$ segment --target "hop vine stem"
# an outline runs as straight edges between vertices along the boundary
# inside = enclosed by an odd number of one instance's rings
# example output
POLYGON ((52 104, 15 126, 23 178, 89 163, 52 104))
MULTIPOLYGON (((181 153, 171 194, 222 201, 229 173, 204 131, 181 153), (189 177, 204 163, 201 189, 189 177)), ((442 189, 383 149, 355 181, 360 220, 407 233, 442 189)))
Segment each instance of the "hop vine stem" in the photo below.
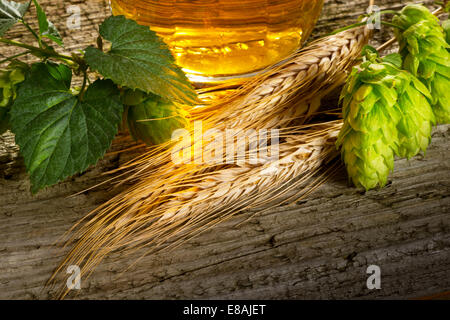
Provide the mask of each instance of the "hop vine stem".
POLYGON ((83 70, 83 82, 82 87, 78 96, 79 101, 83 101, 84 95, 86 90, 88 78, 87 70, 83 70))
MULTIPOLYGON (((0 38, 0 43, 4 43, 10 45, 23 48, 29 50, 29 53, 39 57, 53 58, 64 62, 70 64, 72 67, 74 63, 80 66, 86 64, 83 58, 79 56, 75 55, 70 56, 58 53, 52 49, 37 47, 16 41, 4 38, 0 38)), ((7 59, 8 61, 11 57, 7 59)))
POLYGON ((47 49, 48 47, 48 45, 44 42, 42 42, 41 38, 39 36, 34 30, 26 21, 22 20, 19 21, 29 30, 31 34, 35 37, 39 44, 39 47, 42 48, 45 46, 47 49))
POLYGON ((7 58, 0 61, 0 65, 6 62, 17 58, 31 53, 31 51, 27 50, 27 51, 17 54, 7 58))
POLYGON ((10 45, 26 49, 28 50, 26 51, 7 58, 1 61, 0 60, 0 64, 14 59, 27 54, 31 54, 44 59, 52 58, 63 62, 67 64, 74 69, 79 71, 83 73, 83 84, 78 97, 81 100, 83 100, 84 94, 87 86, 88 78, 87 72, 88 68, 85 60, 80 56, 73 54, 71 56, 67 55, 61 54, 50 48, 46 43, 41 41, 41 40, 34 30, 24 21, 22 19, 22 22, 33 35, 38 39, 39 43, 39 47, 34 46, 30 45, 20 42, 4 38, 0 38, 0 43, 4 43, 10 45))

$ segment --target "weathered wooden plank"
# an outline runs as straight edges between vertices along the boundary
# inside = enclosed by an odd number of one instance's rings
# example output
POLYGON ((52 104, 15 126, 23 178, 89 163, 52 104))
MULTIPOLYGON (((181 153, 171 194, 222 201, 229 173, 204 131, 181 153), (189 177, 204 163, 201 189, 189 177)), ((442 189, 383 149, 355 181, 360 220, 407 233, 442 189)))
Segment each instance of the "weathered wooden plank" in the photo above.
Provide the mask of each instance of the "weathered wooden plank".
MULTIPOLYGON (((306 199, 261 213, 242 225, 235 226, 250 217, 252 212, 244 213, 189 242, 172 252, 155 254, 144 258, 136 267, 119 277, 119 272, 139 256, 124 257, 116 253, 108 257, 89 280, 83 282, 78 298, 145 298, 149 299, 210 298, 269 298, 408 298, 429 295, 450 290, 450 173, 449 148, 450 126, 440 126, 434 133, 433 143, 426 157, 396 161, 396 171, 386 189, 363 194, 348 185, 343 171, 306 199), (366 267, 371 264, 380 265, 382 272, 382 290, 370 291, 366 288, 366 267)), ((66 197, 104 180, 101 174, 125 161, 124 155, 108 156, 88 172, 33 196, 29 192, 29 182, 12 135, 0 135, 0 298, 51 298, 55 294, 42 286, 67 251, 53 245, 74 223, 117 191, 102 187, 71 198, 66 197)), ((69 48, 82 48, 96 37, 95 27, 108 12, 105 1, 69 1, 59 2, 41 1, 60 25, 64 25, 66 4, 82 5, 83 20, 82 32, 63 29, 69 48)), ((328 1, 317 34, 324 34, 364 12, 366 0, 328 1)), ((383 8, 396 7, 407 1, 384 0, 379 2, 383 8)), ((387 39, 389 35, 381 32, 377 39, 387 39)))

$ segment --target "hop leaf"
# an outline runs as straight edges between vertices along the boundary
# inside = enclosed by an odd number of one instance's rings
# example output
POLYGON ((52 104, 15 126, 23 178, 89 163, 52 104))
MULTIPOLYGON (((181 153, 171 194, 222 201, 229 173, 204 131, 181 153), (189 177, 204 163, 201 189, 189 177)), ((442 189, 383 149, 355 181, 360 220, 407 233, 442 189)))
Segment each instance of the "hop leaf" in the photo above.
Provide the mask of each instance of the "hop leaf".
POLYGON ((135 139, 139 139, 150 145, 158 145, 170 140, 175 130, 188 127, 189 123, 187 117, 187 113, 182 107, 167 101, 157 96, 150 94, 145 101, 137 105, 128 107, 127 117, 128 125, 130 132, 135 139))
POLYGON ((38 21, 40 38, 47 38, 53 41, 59 45, 61 46, 63 45, 63 41, 61 37, 59 32, 52 22, 48 20, 47 16, 45 12, 39 4, 37 0, 33 0, 34 5, 35 4, 38 21))
POLYGON ((103 156, 110 145, 118 129, 123 111, 123 107, 119 100, 119 90, 110 80, 96 80, 86 91, 83 99, 73 94, 70 87, 72 73, 69 67, 48 62, 34 64, 26 80, 19 88, 17 98, 11 108, 10 117, 12 129, 16 136, 16 142, 20 147, 27 169, 31 176, 32 188, 33 192, 58 182, 68 177, 85 170, 103 156))
POLYGON ((94 47, 88 47, 85 54, 85 58, 89 66, 107 78, 113 80, 116 84, 133 89, 138 89, 148 93, 156 94, 172 101, 188 104, 198 103, 196 93, 181 69, 176 64, 171 52, 162 40, 151 30, 147 27, 139 25, 134 21, 127 19, 123 16, 114 16, 105 20, 100 27, 100 33, 103 38, 111 42, 111 50, 105 53, 94 47))
POLYGON ((407 70, 420 79, 427 87, 431 94, 431 103, 438 123, 450 123, 450 79, 450 60, 449 45, 446 39, 443 28, 440 26, 439 21, 427 8, 421 5, 413 4, 405 7, 398 15, 393 18, 393 23, 401 28, 395 31, 400 45, 400 53, 404 59, 403 68, 407 70))
POLYGON ((0 0, 0 36, 1 36, 16 23, 21 20, 29 8, 31 0, 23 3, 19 3, 14 1, 0 0))

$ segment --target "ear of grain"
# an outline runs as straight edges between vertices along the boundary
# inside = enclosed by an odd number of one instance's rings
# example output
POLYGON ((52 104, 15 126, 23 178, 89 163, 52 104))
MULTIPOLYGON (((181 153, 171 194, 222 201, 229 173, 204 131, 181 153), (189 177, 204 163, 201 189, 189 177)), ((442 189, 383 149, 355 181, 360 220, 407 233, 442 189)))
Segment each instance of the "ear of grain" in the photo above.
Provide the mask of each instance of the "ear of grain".
MULTIPOLYGON (((260 207, 269 202, 283 201, 291 191, 295 191, 295 197, 307 193, 313 188, 311 184, 322 164, 338 155, 335 145, 335 140, 342 125, 340 120, 310 127, 286 133, 285 141, 280 144, 280 160, 258 165, 229 166, 206 173, 198 177, 194 177, 188 182, 194 186, 171 194, 170 201, 146 201, 145 180, 137 184, 133 191, 120 199, 120 205, 127 208, 126 212, 115 211, 116 215, 112 216, 110 210, 117 210, 112 206, 99 213, 95 221, 89 221, 83 228, 84 233, 70 252, 64 264, 79 265, 84 279, 88 277, 90 273, 110 251, 119 250, 129 253, 145 248, 144 255, 163 249, 172 249, 219 223, 229 219, 242 210, 260 207), (140 190, 145 196, 139 195, 140 190), (138 199, 139 205, 135 205, 138 199)), ((315 183, 321 180, 316 178, 315 183)))
MULTIPOLYGON (((361 27, 318 40, 293 55, 282 64, 271 69, 235 90, 228 96, 221 96, 220 100, 204 107, 191 110, 192 120, 201 120, 205 131, 211 129, 224 130, 228 128, 233 128, 241 132, 251 129, 257 130, 262 129, 283 128, 304 123, 317 112, 322 98, 344 83, 348 72, 358 58, 363 47, 367 43, 371 33, 367 28, 361 27)), ((127 170, 125 175, 117 175, 119 183, 140 180, 144 177, 155 182, 165 179, 169 179, 178 168, 174 167, 171 161, 171 156, 174 147, 170 142, 151 150, 113 173, 127 170)))
POLYGON ((329 122, 310 126, 303 124, 320 107, 320 99, 327 93, 343 83, 348 70, 355 62, 370 35, 365 28, 357 28, 315 42, 280 65, 233 92, 218 103, 214 103, 205 107, 191 110, 192 117, 203 121, 204 130, 234 128, 238 130, 283 128, 283 138, 280 147, 280 160, 263 164, 251 165, 223 165, 191 164, 176 166, 170 161, 174 146, 168 145, 158 147, 126 166, 127 175, 119 175, 120 179, 135 182, 130 189, 107 202, 85 218, 82 224, 78 224, 68 243, 74 246, 51 279, 67 264, 80 266, 85 279, 109 252, 117 249, 131 251, 146 248, 145 253, 176 246, 212 226, 229 218, 241 210, 261 206, 269 201, 281 199, 287 191, 303 185, 297 192, 306 193, 317 185, 314 178, 323 162, 336 155, 334 140, 341 126, 340 122, 329 122))

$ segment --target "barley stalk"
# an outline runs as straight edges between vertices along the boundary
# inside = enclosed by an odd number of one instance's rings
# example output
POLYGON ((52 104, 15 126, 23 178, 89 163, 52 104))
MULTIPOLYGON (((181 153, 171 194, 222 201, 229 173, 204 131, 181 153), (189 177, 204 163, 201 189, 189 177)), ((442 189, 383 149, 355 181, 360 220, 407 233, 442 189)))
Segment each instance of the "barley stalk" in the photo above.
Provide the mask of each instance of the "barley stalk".
POLYGON ((309 127, 302 122, 316 112, 322 97, 345 81, 346 72, 355 62, 362 48, 367 42, 370 33, 364 28, 356 28, 315 42, 272 70, 234 92, 222 101, 203 108, 191 110, 194 119, 202 119, 206 130, 210 128, 224 129, 231 127, 244 131, 249 128, 254 129, 286 128, 283 132, 283 141, 280 145, 281 159, 267 164, 249 165, 198 165, 194 164, 174 166, 170 159, 173 147, 167 145, 156 148, 125 167, 128 173, 119 177, 123 180, 135 182, 134 186, 110 200, 84 219, 68 242, 75 244, 52 278, 67 264, 80 265, 85 279, 109 252, 118 249, 136 250, 146 247, 146 253, 166 247, 173 247, 214 225, 229 218, 242 209, 257 207, 271 200, 277 200, 290 189, 306 183, 306 187, 296 190, 304 193, 315 187, 310 183, 324 161, 336 154, 334 141, 341 126, 340 122, 329 122, 309 127), (167 246, 169 240, 173 241, 171 245, 167 246))
MULTIPOLYGON (((195 117, 203 120, 204 129, 217 128, 221 130, 228 128, 237 129, 236 135, 249 129, 268 129, 288 126, 306 114, 313 114, 320 104, 320 99, 336 87, 343 84, 348 71, 358 58, 363 46, 367 43, 370 32, 364 27, 343 31, 342 33, 315 41, 309 46, 293 56, 284 63, 245 85, 223 101, 214 104, 193 114, 195 117)), ((174 188, 169 186, 175 182, 187 180, 190 176, 212 169, 207 166, 201 165, 185 167, 174 166, 171 160, 173 147, 166 150, 159 147, 122 168, 127 174, 116 176, 121 182, 146 180, 147 201, 154 201, 164 193, 170 195, 174 188)), ((115 198, 99 208, 98 212, 112 209, 110 204, 117 205, 115 198)), ((204 150, 209 150, 207 145, 204 150)))
POLYGON ((134 192, 128 193, 121 198, 119 207, 125 206, 129 209, 123 214, 115 207, 111 207, 115 214, 107 210, 98 221, 89 223, 84 235, 70 253, 64 264, 77 265, 82 266, 81 270, 84 278, 94 269, 107 253, 121 248, 129 253, 147 247, 145 255, 157 250, 173 248, 213 226, 230 218, 241 210, 258 207, 270 201, 282 200, 289 190, 295 190, 296 194, 307 193, 310 187, 306 184, 317 172, 323 163, 338 154, 334 143, 342 125, 341 120, 312 126, 286 133, 284 142, 280 144, 280 159, 266 164, 235 166, 225 167, 199 177, 195 177, 189 182, 195 185, 195 190, 188 189, 172 194, 171 202, 165 202, 155 207, 154 203, 145 201, 146 182, 142 181, 134 188, 134 192), (139 206, 134 206, 138 197, 142 201, 139 206), (167 246, 169 240, 173 241, 167 246))
MULTIPOLYGON (((202 120, 205 130, 212 129, 224 130, 228 128, 234 128, 241 132, 251 129, 267 129, 288 127, 293 124, 303 123, 317 112, 322 98, 344 84, 348 72, 359 56, 363 46, 367 44, 371 33, 366 27, 359 27, 332 36, 317 40, 304 49, 293 55, 283 63, 244 85, 229 96, 204 108, 191 110, 193 120, 202 120)), ((122 168, 128 172, 125 180, 120 176, 122 182, 145 177, 157 181, 165 175, 171 176, 174 169, 170 156, 173 150, 169 144, 151 151, 122 168), (165 147, 169 147, 165 153, 160 151, 165 147)))
POLYGON ((293 118, 285 117, 286 111, 294 116, 307 118, 317 111, 320 104, 320 100, 323 96, 344 83, 349 69, 353 66, 363 47, 369 39, 370 31, 364 27, 359 27, 314 42, 304 49, 293 55, 282 64, 245 85, 239 92, 231 97, 231 101, 226 100, 211 108, 220 110, 212 115, 214 125, 225 123, 230 126, 236 126, 240 127, 249 123, 257 127, 282 127, 293 118), (273 120, 274 113, 280 116, 273 120), (274 120, 281 120, 275 123, 274 120))

